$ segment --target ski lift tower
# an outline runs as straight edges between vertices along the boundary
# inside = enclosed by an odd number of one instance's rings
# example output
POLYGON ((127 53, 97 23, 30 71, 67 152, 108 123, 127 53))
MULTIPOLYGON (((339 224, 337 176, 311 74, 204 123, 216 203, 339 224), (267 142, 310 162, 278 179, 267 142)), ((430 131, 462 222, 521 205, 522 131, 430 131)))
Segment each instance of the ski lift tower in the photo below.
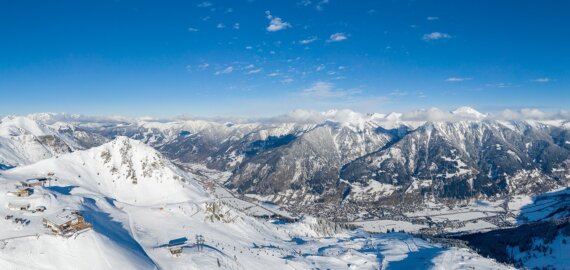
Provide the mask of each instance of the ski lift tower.
POLYGON ((201 250, 203 250, 204 243, 205 241, 204 242, 204 237, 202 235, 198 234, 197 236, 196 234, 196 244, 198 248, 199 252, 201 250))

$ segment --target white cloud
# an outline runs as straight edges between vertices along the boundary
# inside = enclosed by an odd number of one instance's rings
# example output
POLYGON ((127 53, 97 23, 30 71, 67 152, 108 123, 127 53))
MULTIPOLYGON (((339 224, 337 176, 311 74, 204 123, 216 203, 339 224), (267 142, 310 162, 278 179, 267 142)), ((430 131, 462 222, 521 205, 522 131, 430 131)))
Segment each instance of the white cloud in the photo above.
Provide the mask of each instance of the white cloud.
POLYGON ((401 120, 408 121, 432 121, 436 122, 441 121, 452 121, 475 120, 489 119, 498 120, 553 120, 568 119, 570 116, 566 111, 561 111, 555 114, 550 114, 535 108, 523 108, 518 110, 506 109, 497 115, 492 115, 484 113, 481 113, 469 107, 462 107, 455 110, 455 113, 442 110, 438 108, 432 108, 425 110, 417 110, 405 113, 401 116, 401 120))
POLYGON ((315 7, 318 11, 322 11, 323 9, 323 7, 324 5, 329 3, 329 0, 323 0, 319 1, 315 7))
POLYGON ((291 78, 285 78, 279 81, 283 84, 288 84, 293 82, 295 80, 291 78))
POLYGON ((270 77, 275 77, 280 75, 280 73, 278 72, 273 72, 266 75, 270 77))
POLYGON ((309 44, 319 39, 316 36, 312 36, 306 39, 300 40, 299 43, 304 44, 304 45, 309 44))
POLYGON ((398 90, 396 90, 391 92, 387 95, 394 96, 407 96, 408 94, 409 93, 404 91, 398 90))
POLYGON ((306 6, 311 6, 314 4, 315 9, 319 11, 322 11, 324 7, 324 5, 329 4, 330 0, 323 0, 315 2, 314 2, 310 0, 302 0, 296 4, 302 6, 308 7, 306 6))
POLYGON ((538 109, 534 108, 524 108, 517 111, 512 111, 514 110, 508 109, 504 110, 499 117, 500 118, 508 120, 543 120, 548 118, 552 118, 552 116, 550 116, 546 113, 538 109))
POLYGON ((198 32, 199 30, 197 28, 189 27, 188 30, 190 32, 198 32))
POLYGON ((432 108, 425 110, 417 110, 405 113, 401 116, 403 120, 414 121, 449 121, 455 118, 453 114, 449 112, 442 110, 438 108, 432 108))
POLYGON ((329 42, 338 42, 343 41, 349 38, 347 36, 345 33, 335 33, 330 36, 330 38, 326 41, 329 42))
POLYGON ((450 77, 445 80, 447 82, 462 82, 467 80, 471 80, 473 78, 467 77, 450 77))
POLYGON ((234 70, 235 69, 231 66, 226 67, 225 69, 221 70, 215 72, 215 75, 228 74, 232 73, 234 70))
MULTIPOLYGON (((134 123, 142 121, 151 121, 166 122, 178 120, 193 120, 200 119, 224 123, 229 121, 239 123, 267 122, 272 123, 280 122, 293 123, 321 123, 325 121, 331 121, 345 123, 361 123, 367 120, 371 120, 388 123, 394 121, 416 121, 420 122, 429 121, 437 122, 444 121, 479 121, 483 119, 498 120, 533 120, 538 121, 561 120, 570 120, 570 112, 563 110, 552 113, 547 113, 535 108, 524 108, 516 110, 506 109, 497 115, 490 115, 483 118, 475 117, 476 114, 456 114, 436 108, 412 111, 404 113, 392 113, 388 115, 375 113, 364 114, 363 112, 374 112, 388 101, 383 97, 358 96, 344 98, 339 101, 329 101, 316 102, 310 98, 306 103, 293 104, 294 101, 303 100, 298 97, 290 102, 282 102, 282 104, 289 105, 281 108, 290 111, 285 114, 267 118, 233 118, 219 117, 213 118, 189 116, 184 115, 172 118, 106 116, 89 116, 76 114, 56 113, 47 113, 31 114, 27 116, 39 122, 50 124, 59 122, 134 123), (310 110, 298 109, 294 110, 295 107, 300 108, 318 107, 321 109, 310 110)), ((266 109, 274 108, 279 105, 268 101, 255 105, 262 106, 270 106, 266 109)), ((265 109, 262 114, 266 115, 265 109)), ((471 109, 469 107, 462 108, 471 109)))
POLYGON ((265 29, 270 32, 274 32, 286 29, 291 27, 291 24, 287 22, 284 22, 281 18, 272 16, 270 12, 271 11, 266 11, 267 19, 270 20, 269 26, 265 29))
POLYGON ((542 77, 544 78, 539 78, 532 80, 532 82, 543 83, 551 82, 553 80, 547 77, 542 77))
POLYGON ((256 69, 253 69, 248 71, 247 74, 256 74, 261 72, 263 70, 260 68, 256 69))
POLYGON ((221 29, 225 28, 225 25, 222 23, 218 23, 216 27, 219 29, 221 29))
POLYGON ((204 64, 200 64, 198 67, 201 69, 206 69, 210 66, 209 65, 208 63, 202 63, 204 64))
POLYGON ((332 98, 345 97, 353 95, 360 93, 360 91, 356 89, 349 90, 339 89, 341 88, 336 88, 334 84, 327 82, 320 81, 313 83, 310 87, 303 90, 301 92, 302 95, 315 97, 320 98, 332 98))
POLYGON ((428 21, 432 21, 439 20, 439 18, 440 17, 430 16, 426 18, 428 21))
POLYGON ((501 83, 486 84, 485 86, 489 87, 504 88, 519 87, 519 85, 514 85, 511 83, 499 82, 501 83))
POLYGON ((392 114, 392 117, 386 118, 387 121, 399 120, 406 121, 412 121, 423 122, 428 121, 432 122, 453 121, 466 121, 464 120, 472 121, 474 120, 479 121, 488 118, 488 114, 481 113, 473 108, 464 106, 456 109, 453 111, 447 111, 434 107, 426 109, 415 110, 403 113, 404 114, 396 113, 392 114))
POLYGON ((448 39, 452 38, 452 36, 446 33, 436 32, 431 32, 433 33, 424 34, 422 38, 425 41, 437 40, 444 39, 448 39))
POLYGON ((205 8, 209 7, 213 5, 211 2, 210 2, 205 1, 200 3, 196 6, 203 8, 205 8))
POLYGON ((240 23, 236 23, 238 22, 234 23, 233 28, 237 30, 241 29, 240 28, 240 23))
POLYGON ((362 122, 366 117, 365 115, 348 109, 333 109, 326 111, 319 112, 321 111, 310 110, 298 109, 290 112, 284 115, 274 117, 269 120, 273 121, 284 122, 309 123, 321 123, 325 121, 331 121, 343 123, 349 123, 362 122))

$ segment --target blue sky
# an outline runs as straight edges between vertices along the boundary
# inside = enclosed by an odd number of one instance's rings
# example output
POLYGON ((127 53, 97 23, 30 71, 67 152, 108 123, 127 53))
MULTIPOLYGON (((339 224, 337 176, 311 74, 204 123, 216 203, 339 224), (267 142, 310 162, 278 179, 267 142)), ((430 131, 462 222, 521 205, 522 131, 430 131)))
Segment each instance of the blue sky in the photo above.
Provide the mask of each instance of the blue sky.
POLYGON ((215 116, 271 116, 300 108, 313 110, 342 109, 347 108, 362 112, 391 112, 433 107, 445 109, 466 105, 485 111, 531 107, 551 111, 570 108, 570 21, 568 1, 351 1, 332 0, 264 1, 259 0, 207 1, 103 1, 0 1, 0 115, 50 111, 101 115, 154 116, 162 117, 180 115, 215 116))

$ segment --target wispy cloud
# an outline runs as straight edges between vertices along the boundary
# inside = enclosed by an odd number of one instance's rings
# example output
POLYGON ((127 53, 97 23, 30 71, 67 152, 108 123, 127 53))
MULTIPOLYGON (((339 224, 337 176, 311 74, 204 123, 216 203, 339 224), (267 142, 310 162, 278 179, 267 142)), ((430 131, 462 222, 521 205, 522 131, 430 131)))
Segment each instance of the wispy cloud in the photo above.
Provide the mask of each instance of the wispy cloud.
POLYGON ((314 7, 316 10, 321 11, 324 9, 324 5, 329 4, 330 2, 330 0, 322 0, 318 1, 306 0, 301 0, 301 1, 296 4, 298 5, 307 7, 310 6, 314 6, 314 7))
POLYGON ((498 83, 486 84, 485 86, 489 87, 502 88, 507 88, 518 87, 521 85, 515 85, 511 83, 505 82, 500 82, 498 83))
POLYGON ((218 23, 216 27, 219 29, 221 29, 225 28, 225 25, 222 23, 218 23))
POLYGON ((299 41, 300 44, 304 44, 304 45, 312 43, 318 40, 318 38, 316 36, 312 36, 305 39, 299 41))
POLYGON ((501 118, 509 120, 538 120, 542 119, 553 118, 553 117, 542 111, 538 109, 534 108, 524 108, 517 111, 516 111, 509 109, 505 109, 499 116, 499 118, 501 118))
POLYGON ((205 1, 200 3, 196 6, 203 8, 211 7, 213 4, 211 2, 205 1))
POLYGON ((347 90, 336 88, 334 84, 327 82, 319 81, 314 83, 309 87, 303 90, 302 90, 301 94, 306 96, 310 96, 320 98, 332 98, 345 97, 357 94, 362 91, 355 89, 347 90))
POLYGON ((315 8, 319 11, 323 10, 324 6, 325 5, 329 3, 329 0, 322 0, 320 1, 316 4, 315 8))
POLYGON ((398 90, 396 90, 391 92, 387 95, 392 96, 407 96, 408 94, 409 93, 404 91, 398 90))
POLYGON ((231 66, 226 67, 225 69, 216 71, 215 74, 216 75, 229 74, 233 72, 234 70, 235 69, 231 66))
POLYGON ((428 16, 426 19, 429 21, 432 21, 439 20, 439 17, 432 16, 428 16))
POLYGON ((348 37, 345 33, 335 33, 330 36, 330 38, 326 41, 329 42, 338 42, 343 41, 349 38, 348 37))
POLYGON ((270 20, 269 26, 265 29, 270 32, 274 32, 286 29, 291 27, 291 24, 287 22, 284 22, 281 18, 272 16, 270 12, 271 11, 266 11, 267 19, 270 20))
POLYGON ((236 23, 238 22, 234 23, 233 28, 237 30, 241 29, 240 28, 240 23, 236 23))
POLYGON ((539 78, 531 80, 532 82, 543 83, 547 83, 552 81, 552 79, 547 77, 541 77, 543 78, 539 78))
POLYGON ((425 41, 439 40, 444 39, 448 39, 452 38, 452 36, 446 33, 438 32, 431 32, 433 33, 424 34, 422 38, 425 41))
POLYGON ((190 32, 198 32, 199 30, 198 29, 193 27, 189 27, 188 30, 190 32))
POLYGON ((252 69, 247 72, 247 74, 256 74, 261 72, 262 70, 262 68, 258 68, 256 69, 252 69))
POLYGON ((288 84, 293 82, 295 80, 292 78, 285 78, 279 81, 283 84, 288 84))
POLYGON ((445 80, 447 82, 461 82, 469 80, 473 80, 472 79, 471 77, 450 77, 445 80))

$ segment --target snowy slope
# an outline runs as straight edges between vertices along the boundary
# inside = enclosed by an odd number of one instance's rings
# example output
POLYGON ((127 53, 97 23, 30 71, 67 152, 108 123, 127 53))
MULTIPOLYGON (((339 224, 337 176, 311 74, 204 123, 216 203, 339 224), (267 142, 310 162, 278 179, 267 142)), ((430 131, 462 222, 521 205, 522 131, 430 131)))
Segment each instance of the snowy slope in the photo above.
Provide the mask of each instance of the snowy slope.
POLYGON ((142 259, 133 254, 127 249, 121 247, 109 239, 93 231, 89 231, 72 239, 67 239, 55 236, 43 235, 38 238, 34 235, 29 237, 19 238, 5 241, 0 252, 0 269, 133 269, 153 269, 156 267, 147 260, 142 259))
POLYGON ((57 185, 79 186, 92 192, 98 193, 122 202, 141 205, 150 204, 180 202, 192 199, 196 200, 205 197, 200 187, 184 172, 175 166, 155 150, 139 141, 124 137, 120 137, 101 146, 83 151, 79 151, 58 157, 44 160, 30 166, 20 167, 7 171, 6 175, 25 178, 25 175, 45 175, 51 172, 58 178, 57 185))

